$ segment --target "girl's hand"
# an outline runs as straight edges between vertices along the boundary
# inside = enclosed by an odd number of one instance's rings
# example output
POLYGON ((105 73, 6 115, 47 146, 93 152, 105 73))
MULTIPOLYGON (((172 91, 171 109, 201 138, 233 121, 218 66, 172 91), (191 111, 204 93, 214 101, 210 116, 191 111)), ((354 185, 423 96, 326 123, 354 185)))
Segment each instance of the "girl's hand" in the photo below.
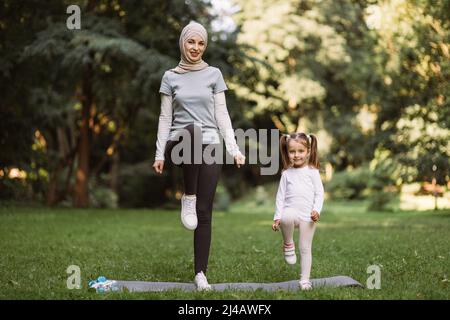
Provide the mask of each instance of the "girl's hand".
POLYGON ((152 166, 156 173, 162 174, 164 165, 164 160, 156 160, 153 165, 154 166, 152 166))
POLYGON ((241 165, 245 164, 245 161, 246 157, 240 153, 234 157, 235 162, 238 168, 240 168, 241 165))
POLYGON ((317 222, 319 220, 320 216, 320 215, 317 211, 313 210, 311 213, 311 219, 315 222, 317 222))
POLYGON ((272 230, 274 231, 278 231, 279 230, 280 220, 281 219, 276 219, 278 220, 274 220, 274 222, 272 226, 272 230))

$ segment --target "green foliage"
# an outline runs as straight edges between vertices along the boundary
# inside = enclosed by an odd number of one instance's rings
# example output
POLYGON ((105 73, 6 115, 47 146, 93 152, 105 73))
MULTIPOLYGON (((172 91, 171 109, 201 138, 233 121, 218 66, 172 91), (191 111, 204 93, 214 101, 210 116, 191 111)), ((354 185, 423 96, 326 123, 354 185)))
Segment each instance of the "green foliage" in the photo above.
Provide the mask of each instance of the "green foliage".
POLYGON ((389 206, 392 201, 399 195, 397 194, 392 192, 388 192, 381 190, 376 190, 372 192, 371 193, 369 199, 370 200, 368 208, 368 210, 379 211, 387 211, 392 210, 389 206))
POLYGON ((272 119, 277 127, 284 132, 302 131, 320 133, 321 139, 319 143, 325 156, 339 171, 349 166, 357 167, 371 158, 371 132, 365 132, 355 119, 358 113, 363 107, 362 93, 374 82, 372 55, 375 42, 363 19, 366 3, 309 1, 266 1, 237 1, 243 9, 235 15, 242 31, 239 35, 240 42, 253 46, 246 50, 250 55, 267 63, 257 66, 261 76, 260 83, 255 86, 258 90, 251 92, 241 90, 243 95, 251 97, 257 103, 250 115, 264 114, 272 119))
MULTIPOLYGON (((145 160, 150 163, 154 154, 158 117, 160 109, 158 92, 162 75, 168 69, 176 65, 179 59, 178 39, 182 27, 192 20, 203 23, 209 30, 213 17, 208 2, 197 0, 147 1, 118 3, 102 2, 80 2, 82 30, 68 30, 65 23, 67 18, 66 8, 70 3, 66 1, 48 1, 44 5, 31 0, 19 6, 6 0, 0 4, 3 10, 0 16, 0 21, 6 36, 0 39, 3 50, 0 60, 0 82, 7 94, 1 102, 0 115, 5 120, 0 128, 1 138, 0 168, 8 166, 28 166, 32 163, 50 174, 49 184, 62 180, 60 167, 68 168, 75 159, 81 114, 81 105, 85 98, 86 84, 92 92, 92 127, 90 162, 92 177, 107 172, 112 163, 109 152, 121 152, 121 165, 131 165, 145 160), (46 144, 37 150, 32 146, 38 129, 46 144)), ((232 78, 238 69, 244 72, 245 56, 237 45, 235 34, 225 34, 210 31, 209 46, 204 59, 212 65, 220 67, 226 78, 232 78)), ((229 109, 232 119, 236 118, 247 105, 231 94, 227 105, 239 107, 229 109)), ((64 189, 59 182, 57 193, 65 193, 64 189)), ((247 75, 246 81, 249 85, 253 76, 247 75)), ((129 203, 149 203, 133 200, 129 203)), ((239 117, 248 127, 248 121, 239 117)), ((70 198, 66 193, 61 199, 70 198)))
POLYGON ((223 211, 228 211, 231 203, 231 198, 226 188, 223 184, 219 183, 216 190, 213 207, 214 210, 223 211))
POLYGON ((23 180, 19 179, 10 179, 0 178, 0 200, 24 200, 28 198, 29 194, 28 189, 27 191, 27 186, 23 180))
POLYGON ((365 199, 369 200, 369 210, 389 210, 393 202, 399 195, 400 187, 396 185, 394 177, 399 174, 398 169, 402 167, 393 165, 392 159, 384 159, 382 165, 374 166, 374 161, 371 166, 365 165, 352 170, 347 170, 335 173, 331 181, 325 183, 325 189, 332 199, 344 199, 348 200, 365 199))
POLYGON ((149 162, 145 161, 134 165, 123 165, 120 170, 118 194, 120 207, 154 207, 163 204, 167 199, 165 192, 168 187, 168 182, 165 177, 154 173, 149 162))
POLYGON ((326 192, 328 192, 332 198, 341 199, 361 199, 366 195, 364 191, 369 187, 369 182, 371 175, 369 169, 366 165, 365 167, 360 167, 356 169, 339 172, 337 172, 333 175, 332 180, 326 183, 325 186, 326 192))
POLYGON ((448 82, 450 73, 449 44, 450 40, 449 17, 449 1, 436 2, 432 1, 398 1, 391 4, 381 2, 379 8, 381 15, 389 15, 390 23, 382 23, 377 28, 379 38, 378 49, 385 54, 380 55, 380 66, 375 70, 383 80, 381 88, 373 93, 376 102, 379 106, 376 123, 378 144, 376 152, 386 152, 401 168, 399 178, 404 182, 430 180, 434 174, 432 170, 434 164, 440 169, 435 173, 440 184, 448 180, 450 165, 449 157, 450 153, 450 106, 447 98, 450 93, 448 82))
POLYGON ((111 188, 97 184, 91 184, 89 190, 89 198, 90 206, 97 208, 105 208, 114 209, 118 208, 118 196, 111 188))
POLYGON ((262 206, 267 205, 270 199, 268 198, 268 194, 263 185, 259 185, 261 186, 257 186, 255 192, 255 202, 257 206, 262 206))
MULTIPOLYGON (((321 161, 331 163, 335 171, 361 167, 371 162, 371 177, 366 188, 378 194, 388 186, 399 188, 402 184, 436 179, 439 184, 446 184, 450 176, 450 89, 448 85, 450 74, 450 1, 421 1, 393 0, 388 1, 236 0, 239 9, 234 16, 238 28, 232 32, 213 32, 210 27, 215 18, 210 11, 211 5, 208 1, 158 0, 114 2, 102 1, 0 1, 1 48, 0 63, 0 85, 2 92, 0 103, 0 168, 20 167, 36 177, 27 181, 26 191, 32 198, 45 199, 52 183, 57 181, 59 198, 68 200, 73 180, 65 177, 75 160, 83 94, 88 66, 92 67, 90 81, 93 97, 90 164, 94 177, 110 172, 113 161, 108 151, 120 154, 119 167, 153 160, 159 111, 159 86, 163 72, 177 64, 179 57, 178 40, 180 29, 192 19, 203 23, 211 33, 205 57, 206 62, 221 69, 231 90, 227 91, 227 102, 234 128, 277 128, 284 132, 307 131, 318 135, 321 161), (68 4, 79 4, 82 10, 82 30, 68 30, 65 25, 68 4), (49 173, 46 179, 39 177, 40 170, 49 173)), ((256 170, 247 166, 238 171, 225 167, 224 183, 233 199, 242 195, 245 190, 261 181, 256 170)), ((333 193, 342 197, 360 197, 364 195, 356 178, 349 173, 349 177, 338 176, 344 188, 331 181, 333 193)), ((171 179, 168 187, 173 192, 177 187, 171 179)), ((129 189, 126 197, 135 197, 129 189)), ((136 199, 129 203, 147 203, 136 199)), ((146 183, 139 182, 134 186, 138 188, 146 183)))
POLYGON ((358 167, 371 160, 378 148, 389 151, 398 164, 417 172, 401 179, 405 181, 424 181, 436 174, 441 184, 448 181, 450 166, 449 156, 450 126, 449 87, 450 62, 449 1, 342 1, 338 2, 316 1, 244 1, 236 1, 243 8, 235 15, 241 29, 240 42, 250 46, 245 50, 252 56, 267 63, 258 66, 262 81, 254 87, 261 89, 250 93, 242 90, 242 94, 254 99, 256 106, 250 115, 261 113, 272 119, 277 127, 284 132, 305 131, 320 133, 322 147, 325 158, 339 171, 352 167, 358 167), (437 165, 439 172, 431 172, 433 165, 437 165))

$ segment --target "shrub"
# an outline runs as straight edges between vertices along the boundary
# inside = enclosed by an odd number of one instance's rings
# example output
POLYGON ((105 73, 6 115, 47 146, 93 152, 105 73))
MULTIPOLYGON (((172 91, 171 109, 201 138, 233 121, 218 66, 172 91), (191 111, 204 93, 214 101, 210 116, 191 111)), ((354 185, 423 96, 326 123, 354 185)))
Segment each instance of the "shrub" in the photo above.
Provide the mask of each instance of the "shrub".
POLYGON ((364 191, 368 188, 368 184, 370 177, 370 173, 369 169, 365 166, 352 170, 338 172, 334 174, 332 180, 328 182, 325 186, 327 191, 332 198, 341 199, 359 199, 364 197, 364 191))
POLYGON ((258 206, 260 206, 265 205, 268 201, 269 200, 267 191, 265 190, 264 186, 261 185, 256 188, 255 197, 255 201, 258 206))
POLYGON ((219 183, 217 187, 215 196, 214 201, 214 210, 224 211, 228 211, 229 208, 231 203, 231 196, 230 196, 228 191, 224 185, 220 183, 219 183))
POLYGON ((377 155, 378 158, 372 160, 370 165, 371 173, 368 186, 370 190, 369 205, 368 210, 388 210, 392 200, 398 196, 400 183, 401 179, 399 179, 400 175, 398 162, 391 157, 386 157, 386 155, 377 155))
POLYGON ((369 197, 370 201, 369 203, 368 210, 373 210, 378 211, 387 210, 388 206, 388 205, 392 200, 396 198, 397 194, 392 192, 380 191, 373 191, 369 197))
POLYGON ((90 188, 89 196, 90 206, 97 208, 118 208, 118 195, 114 191, 109 188, 101 186, 95 186, 90 188))
POLYGON ((119 176, 119 205, 122 207, 155 207, 164 203, 167 199, 165 192, 167 187, 168 179, 164 176, 168 173, 166 169, 162 175, 154 173, 149 162, 144 162, 136 164, 124 166, 121 169, 119 176))

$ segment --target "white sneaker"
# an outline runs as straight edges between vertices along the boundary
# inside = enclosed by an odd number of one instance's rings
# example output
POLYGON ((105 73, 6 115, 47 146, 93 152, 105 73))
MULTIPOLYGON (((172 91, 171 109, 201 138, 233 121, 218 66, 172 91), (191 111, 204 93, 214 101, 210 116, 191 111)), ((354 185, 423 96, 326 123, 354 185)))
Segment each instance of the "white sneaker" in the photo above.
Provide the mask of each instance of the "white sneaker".
POLYGON ((195 195, 187 197, 186 195, 183 195, 181 201, 181 220, 184 226, 189 230, 195 230, 197 227, 198 222, 196 210, 196 197, 195 195))
POLYGON ((311 290, 312 288, 312 283, 308 280, 300 280, 299 283, 301 290, 304 291, 311 290))
POLYGON ((211 285, 209 285, 209 284, 206 277, 203 272, 204 271, 200 271, 195 277, 195 279, 194 281, 198 291, 208 291, 212 289, 211 285))

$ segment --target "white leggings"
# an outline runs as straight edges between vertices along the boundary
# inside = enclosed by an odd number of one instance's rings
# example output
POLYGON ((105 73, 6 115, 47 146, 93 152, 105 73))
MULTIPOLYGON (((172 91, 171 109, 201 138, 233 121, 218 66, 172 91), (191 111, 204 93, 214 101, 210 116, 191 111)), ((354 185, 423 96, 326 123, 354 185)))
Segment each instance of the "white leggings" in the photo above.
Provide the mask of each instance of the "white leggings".
POLYGON ((281 229, 284 241, 285 244, 289 244, 294 242, 293 238, 294 232, 294 228, 299 228, 299 250, 301 258, 301 280, 309 280, 310 276, 312 261, 312 253, 311 255, 312 242, 316 226, 315 222, 308 222, 300 219, 299 215, 295 211, 287 210, 283 212, 281 220, 281 229))

